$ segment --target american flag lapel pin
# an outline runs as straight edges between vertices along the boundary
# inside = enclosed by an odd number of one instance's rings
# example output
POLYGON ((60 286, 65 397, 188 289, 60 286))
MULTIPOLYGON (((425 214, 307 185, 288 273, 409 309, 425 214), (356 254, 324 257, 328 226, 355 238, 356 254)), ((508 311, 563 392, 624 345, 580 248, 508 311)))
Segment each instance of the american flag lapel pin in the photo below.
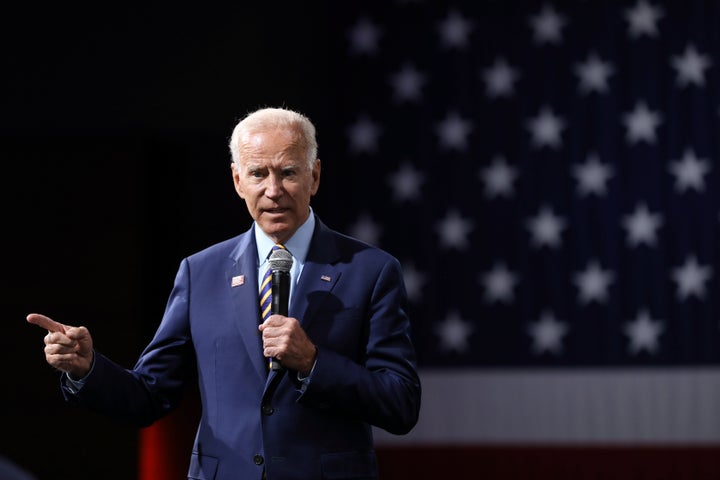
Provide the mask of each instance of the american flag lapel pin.
POLYGON ((231 287, 235 287, 243 285, 245 280, 245 276, 243 275, 240 275, 232 277, 231 282, 231 287))
POLYGON ((331 277, 326 275, 323 275, 320 277, 322 281, 329 282, 331 281, 331 277))

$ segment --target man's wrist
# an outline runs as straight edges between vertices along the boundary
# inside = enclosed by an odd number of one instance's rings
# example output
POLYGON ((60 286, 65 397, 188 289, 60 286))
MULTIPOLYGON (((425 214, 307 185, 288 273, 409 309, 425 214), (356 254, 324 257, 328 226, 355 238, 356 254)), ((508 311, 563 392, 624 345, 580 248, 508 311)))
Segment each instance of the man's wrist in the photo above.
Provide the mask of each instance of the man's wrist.
POLYGON ((317 347, 313 345, 314 349, 314 355, 312 356, 312 360, 310 366, 307 370, 297 371, 297 377, 299 381, 303 381, 311 376, 316 364, 317 360, 318 352, 317 347))
POLYGON ((94 368, 95 357, 93 352, 93 357, 91 362, 90 367, 85 375, 81 376, 81 378, 77 378, 73 376, 70 372, 65 372, 65 375, 72 393, 76 393, 80 391, 83 387, 88 377, 92 372, 94 368))
POLYGON ((94 366, 95 360, 94 349, 91 354, 92 355, 88 369, 84 373, 77 375, 70 372, 66 372, 69 379, 74 382, 84 382, 89 375, 92 371, 94 366))

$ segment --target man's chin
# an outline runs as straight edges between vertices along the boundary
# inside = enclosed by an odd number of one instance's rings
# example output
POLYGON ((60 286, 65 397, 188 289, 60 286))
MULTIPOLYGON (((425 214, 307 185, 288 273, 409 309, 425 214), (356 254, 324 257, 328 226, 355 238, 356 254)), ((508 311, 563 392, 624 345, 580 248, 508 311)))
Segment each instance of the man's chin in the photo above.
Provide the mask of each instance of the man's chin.
POLYGON ((284 239, 288 233, 290 229, 290 225, 285 221, 278 221, 267 222, 269 221, 264 221, 259 224, 264 233, 277 241, 277 239, 284 239))

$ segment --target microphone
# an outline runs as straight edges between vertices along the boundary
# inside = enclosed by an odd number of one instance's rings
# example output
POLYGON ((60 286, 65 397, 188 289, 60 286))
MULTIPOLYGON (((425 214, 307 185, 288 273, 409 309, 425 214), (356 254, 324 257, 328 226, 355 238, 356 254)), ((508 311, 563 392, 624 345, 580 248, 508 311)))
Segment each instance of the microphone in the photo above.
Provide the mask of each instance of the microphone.
MULTIPOLYGON (((272 271, 272 279, 271 284, 272 292, 271 313, 287 316, 290 292, 290 272, 293 262, 292 256, 286 249, 277 249, 272 252, 269 258, 269 264, 272 271)), ((270 358, 270 369, 278 371, 284 370, 280 362, 273 358, 270 358)))

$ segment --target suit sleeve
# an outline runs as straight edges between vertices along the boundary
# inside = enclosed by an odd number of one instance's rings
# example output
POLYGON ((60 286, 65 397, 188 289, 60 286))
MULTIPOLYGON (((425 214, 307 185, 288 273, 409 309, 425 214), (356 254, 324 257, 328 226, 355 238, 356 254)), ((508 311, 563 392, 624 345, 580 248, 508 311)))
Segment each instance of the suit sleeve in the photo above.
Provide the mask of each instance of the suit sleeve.
POLYGON ((370 295, 366 319, 368 332, 364 361, 359 362, 337 353, 329 346, 318 346, 318 356, 311 380, 298 401, 318 408, 338 410, 342 414, 360 417, 366 422, 396 434, 404 434, 410 431, 417 422, 420 408, 421 387, 416 368, 415 354, 410 335, 410 323, 406 311, 406 294, 400 266, 396 259, 391 259, 385 263, 379 271, 370 295))
POLYGON ((96 351, 94 366, 83 387, 76 395, 64 394, 68 400, 107 415, 115 419, 143 426, 149 425, 176 407, 181 399, 187 384, 195 375, 194 355, 190 334, 187 305, 188 277, 188 262, 184 259, 178 272, 160 327, 132 370, 123 368, 96 351))

